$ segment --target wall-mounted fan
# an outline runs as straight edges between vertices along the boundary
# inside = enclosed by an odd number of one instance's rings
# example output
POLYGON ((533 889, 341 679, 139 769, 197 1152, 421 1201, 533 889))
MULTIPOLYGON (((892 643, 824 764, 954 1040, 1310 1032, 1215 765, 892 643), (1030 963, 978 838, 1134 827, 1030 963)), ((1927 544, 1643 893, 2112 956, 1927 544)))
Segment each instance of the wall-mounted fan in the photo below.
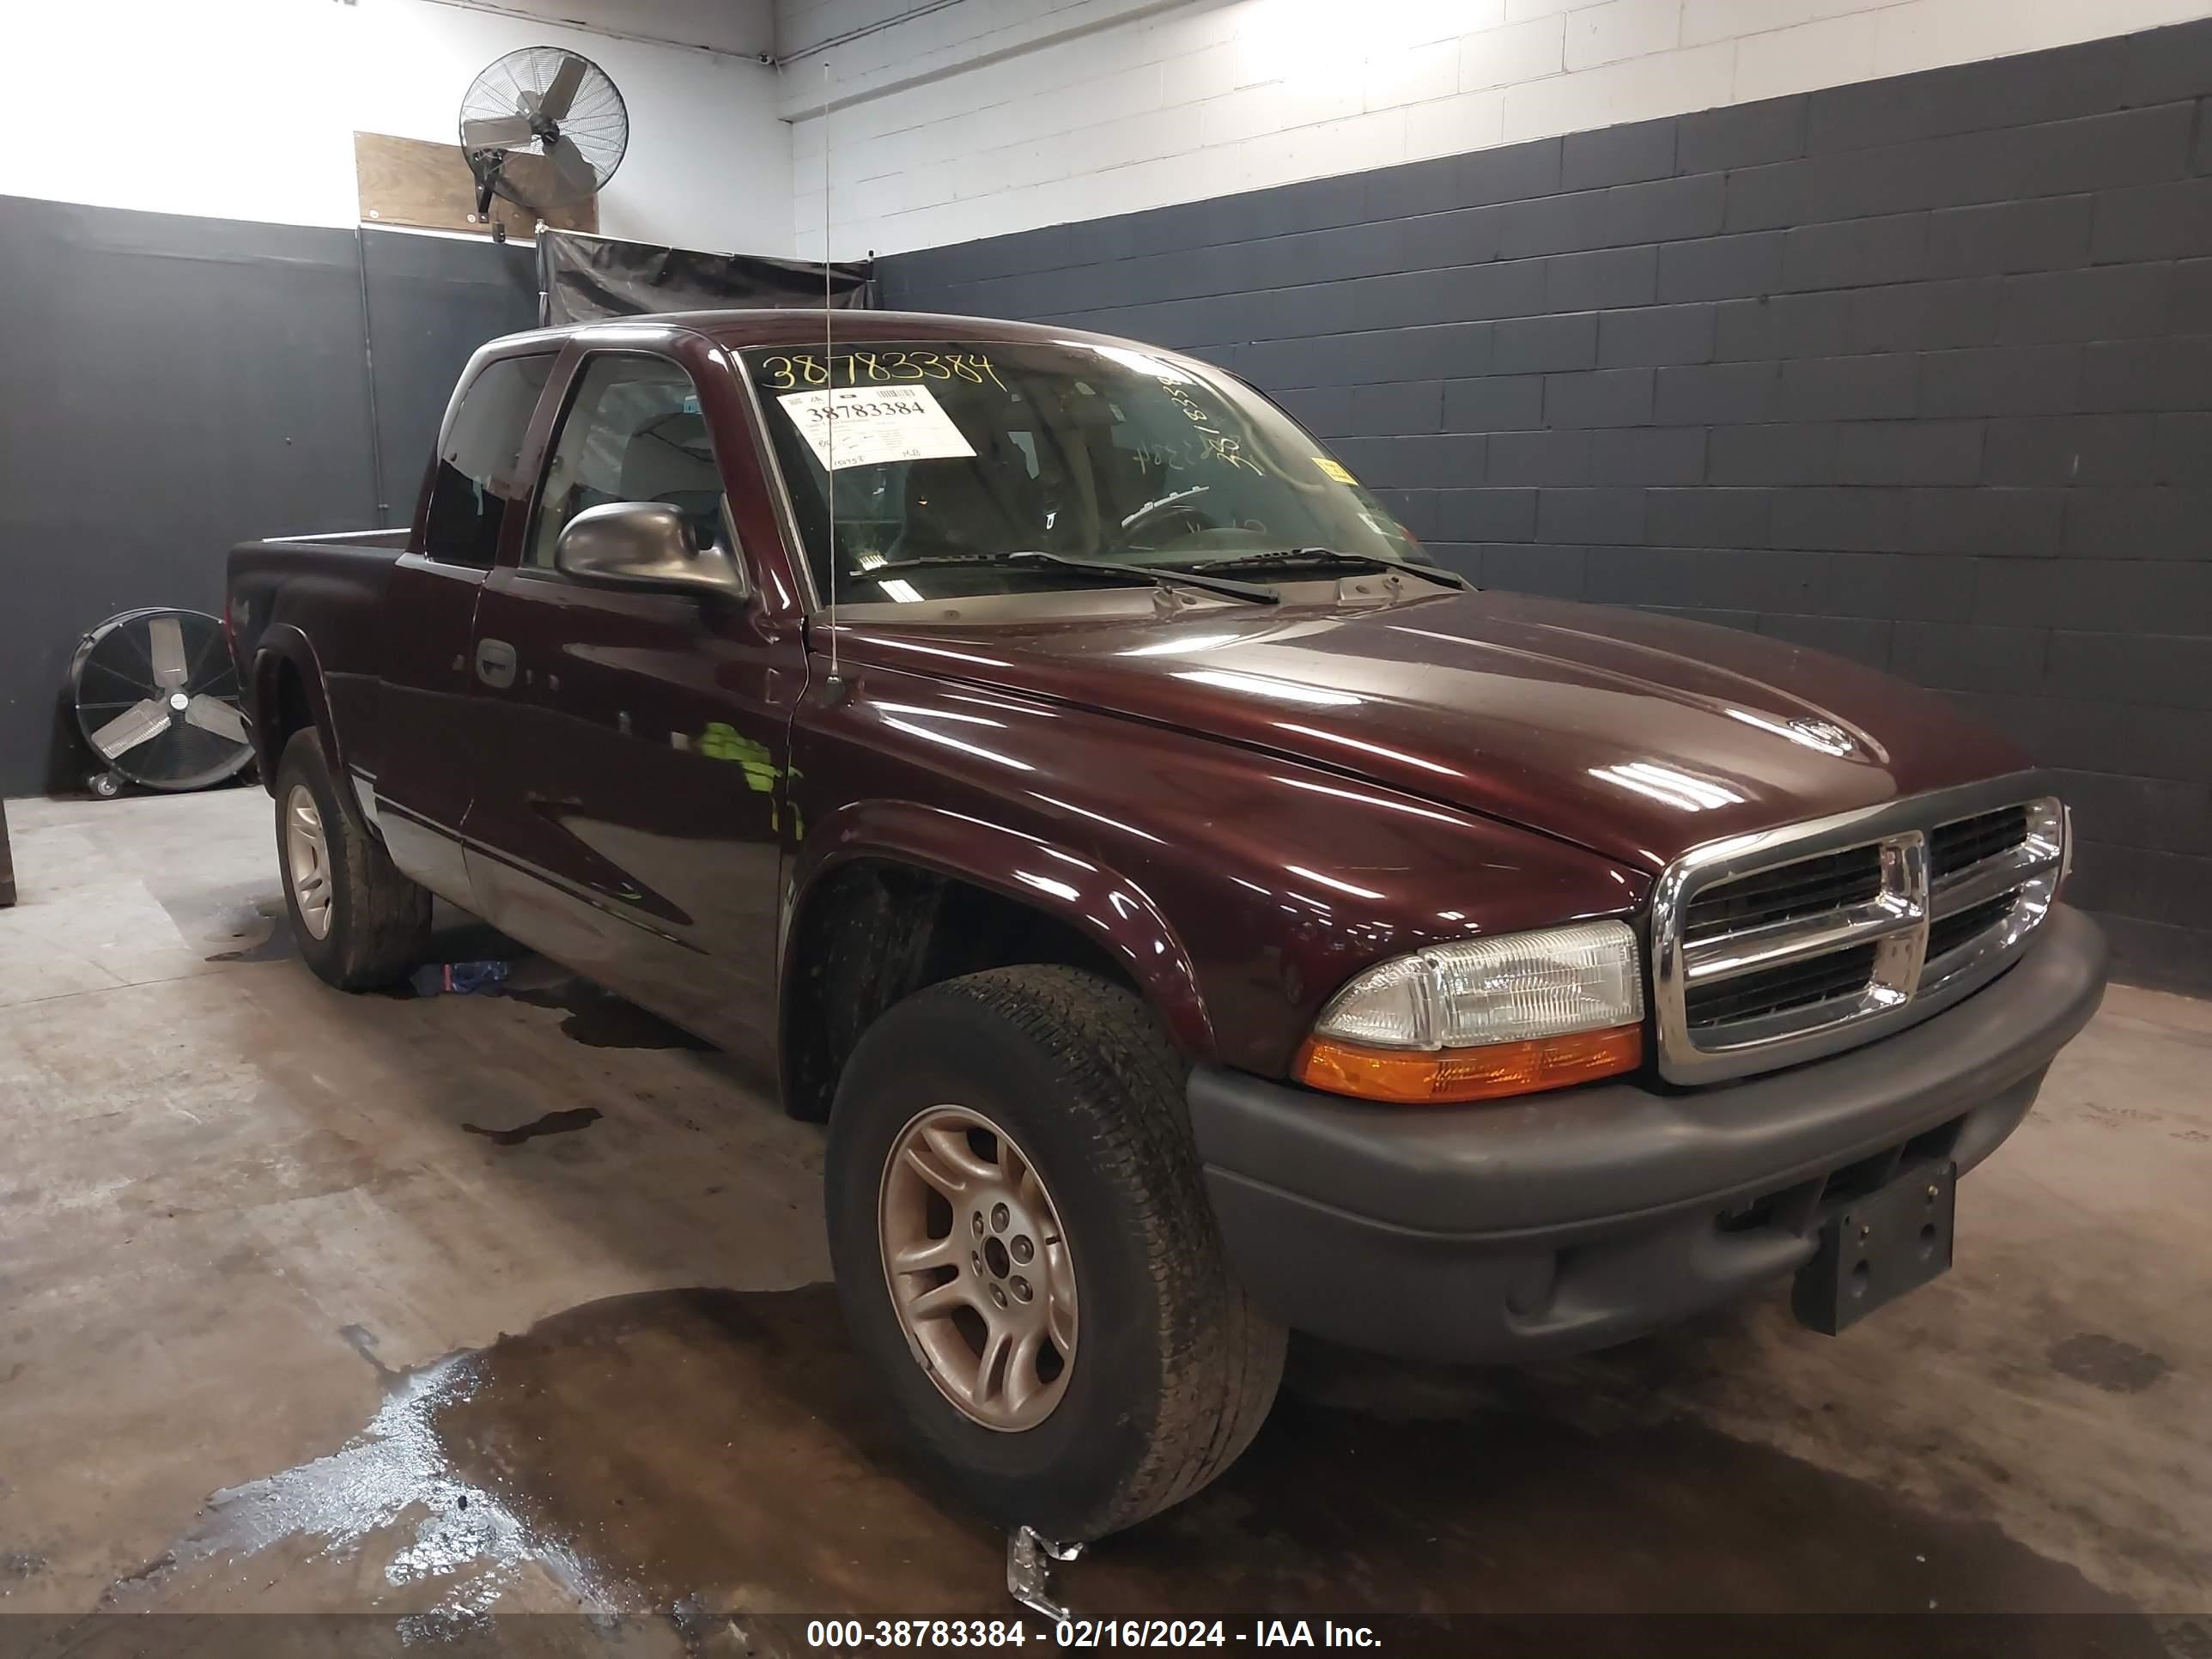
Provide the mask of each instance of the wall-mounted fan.
POLYGON ((159 791, 185 791, 206 787, 236 774, 252 756, 239 706, 239 679, 218 619, 196 611, 150 608, 124 612, 85 635, 71 662, 69 686, 80 729, 103 768, 87 780, 94 793, 106 798, 118 794, 125 781, 159 791))
MULTIPOLYGON (((533 212, 573 204, 592 197, 612 177, 625 153, 629 131, 626 106, 613 82, 598 65, 577 53, 556 47, 533 46, 504 54, 477 76, 462 101, 459 120, 460 144, 477 183, 477 216, 488 220, 494 193, 533 212)), ((504 240, 504 228, 494 222, 495 237, 504 240)))

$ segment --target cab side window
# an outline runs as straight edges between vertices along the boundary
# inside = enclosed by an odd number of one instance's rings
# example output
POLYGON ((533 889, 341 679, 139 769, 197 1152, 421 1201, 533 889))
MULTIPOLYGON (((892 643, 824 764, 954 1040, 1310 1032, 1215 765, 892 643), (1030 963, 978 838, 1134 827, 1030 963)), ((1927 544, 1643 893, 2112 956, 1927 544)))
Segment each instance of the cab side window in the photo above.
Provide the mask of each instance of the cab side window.
POLYGON ((723 487, 694 386, 683 369, 664 359, 606 354, 588 361, 552 448, 525 559, 532 567, 551 569, 560 534, 572 519, 590 507, 617 501, 652 501, 674 506, 690 520, 697 546, 723 544, 723 487))
POLYGON ((527 481, 520 475, 520 455, 526 431, 555 361, 551 355, 499 359, 487 365, 464 392, 441 444, 425 526, 424 555, 444 562, 486 568, 494 564, 507 508, 520 510, 528 494, 527 481))

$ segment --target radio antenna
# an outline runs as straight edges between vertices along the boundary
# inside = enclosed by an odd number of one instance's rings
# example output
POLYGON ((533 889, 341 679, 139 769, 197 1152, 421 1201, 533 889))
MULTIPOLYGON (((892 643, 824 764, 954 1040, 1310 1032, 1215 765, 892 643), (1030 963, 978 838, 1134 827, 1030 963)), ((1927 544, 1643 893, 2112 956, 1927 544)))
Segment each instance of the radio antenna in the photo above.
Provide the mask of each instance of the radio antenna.
POLYGON ((830 634, 830 679, 834 687, 839 678, 839 630, 836 613, 838 568, 842 559, 836 539, 836 510, 835 495, 836 392, 832 325, 832 295, 830 130, 831 68, 826 56, 823 63, 823 82, 822 122, 824 238, 823 246, 824 314, 825 422, 825 494, 828 530, 828 613, 830 634))

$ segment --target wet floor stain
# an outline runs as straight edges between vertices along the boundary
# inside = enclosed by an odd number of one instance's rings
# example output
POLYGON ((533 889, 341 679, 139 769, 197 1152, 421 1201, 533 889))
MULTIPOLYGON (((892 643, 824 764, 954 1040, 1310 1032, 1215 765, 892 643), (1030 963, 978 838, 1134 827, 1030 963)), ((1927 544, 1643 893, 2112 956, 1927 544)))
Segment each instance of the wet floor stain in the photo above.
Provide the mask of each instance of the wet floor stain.
MULTIPOLYGON (((197 1528, 111 1601, 135 1607, 200 1574, 231 1572, 288 1540, 362 1558, 390 1604, 464 1613, 493 1607, 526 1571, 544 1576, 586 1608, 688 1619, 777 1613, 1006 1617, 1003 1538, 922 1486, 848 1347, 829 1286, 775 1292, 656 1291, 586 1304, 398 1379, 362 1435, 331 1455, 215 1496, 197 1528)), ((1814 1656, 1869 1651, 1867 1618, 1889 1619, 1878 1645, 1930 1652, 1992 1633, 1955 1613, 2094 1614, 2099 1650, 2117 1659, 2164 1653, 2152 1626, 2068 1567, 2035 1554, 1987 1524, 1934 1516, 1886 1492, 1682 1420, 1592 1407, 1623 1371, 1437 1381, 1328 1350, 1285 1395, 1249 1455, 1207 1492, 1058 1570, 1055 1588, 1079 1612, 1119 1617, 1480 1613, 1514 1620, 1561 1614, 1825 1613, 1789 1621, 1788 1647, 1814 1656)), ((2008 1655, 2068 1651, 2064 1619, 2033 1621, 2000 1644, 2008 1655)))
POLYGON ((2164 1357, 2101 1333, 2080 1333, 2053 1344, 2046 1355, 2053 1369, 2066 1376, 2112 1393, 2131 1394, 2144 1391, 2162 1378, 2171 1368, 2164 1357))
POLYGON ((577 1132, 601 1120, 603 1115, 595 1108, 587 1107, 551 1112, 511 1129, 495 1130, 465 1122, 459 1126, 466 1133, 483 1137, 501 1146, 514 1146, 540 1137, 577 1132))
POLYGON ((260 898, 240 908, 225 920, 229 938, 243 942, 205 957, 208 962, 257 963, 290 959, 299 954, 286 905, 281 896, 260 898))
POLYGON ((565 1016, 559 1027, 564 1036, 581 1044, 597 1048, 708 1050, 712 1045, 585 979, 572 978, 550 987, 507 990, 501 994, 534 1007, 562 1010, 565 1016))
POLYGON ((365 1327, 356 1322, 339 1327, 337 1334, 368 1363, 381 1380, 388 1384, 398 1381, 400 1374, 387 1369, 377 1350, 378 1344, 376 1336, 365 1327))
POLYGON ((438 1613, 456 1617, 488 1613, 525 1565, 545 1566, 588 1606, 597 1601, 591 1581, 552 1544, 534 1541, 495 1496, 456 1474, 434 1425, 439 1413, 480 1387, 477 1354, 462 1352, 395 1379, 384 1403, 362 1433, 337 1451, 289 1470, 213 1493, 196 1529, 139 1571, 118 1583, 102 1600, 102 1611, 129 1610, 197 1571, 234 1570, 283 1544, 307 1540, 323 1554, 352 1554, 377 1539, 384 1584, 395 1591, 435 1582, 438 1613))

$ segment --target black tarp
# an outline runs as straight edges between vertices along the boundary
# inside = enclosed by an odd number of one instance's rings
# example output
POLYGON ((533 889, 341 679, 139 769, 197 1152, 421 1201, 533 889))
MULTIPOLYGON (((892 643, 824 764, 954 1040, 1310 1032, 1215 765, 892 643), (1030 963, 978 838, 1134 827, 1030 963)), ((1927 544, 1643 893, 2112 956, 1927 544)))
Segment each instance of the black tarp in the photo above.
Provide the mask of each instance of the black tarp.
MULTIPOLYGON (((819 264, 751 255, 709 253, 545 228, 536 236, 543 320, 550 325, 617 316, 705 309, 820 307, 823 302, 825 269, 819 264)), ((832 305, 843 308, 870 304, 872 266, 863 264, 837 264, 827 268, 832 305)))

